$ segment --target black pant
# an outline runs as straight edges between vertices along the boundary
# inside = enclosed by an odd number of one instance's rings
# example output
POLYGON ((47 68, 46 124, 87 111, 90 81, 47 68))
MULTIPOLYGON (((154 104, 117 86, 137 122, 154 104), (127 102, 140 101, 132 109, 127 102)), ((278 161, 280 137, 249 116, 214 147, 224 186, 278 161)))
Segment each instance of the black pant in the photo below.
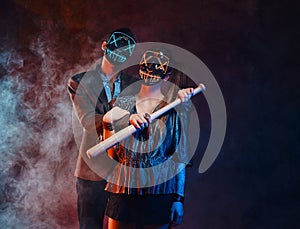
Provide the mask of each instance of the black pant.
POLYGON ((105 191, 106 180, 100 181, 93 181, 85 180, 77 178, 76 186, 77 194, 77 200, 78 216, 80 227, 80 229, 103 229, 103 221, 109 193, 105 191))

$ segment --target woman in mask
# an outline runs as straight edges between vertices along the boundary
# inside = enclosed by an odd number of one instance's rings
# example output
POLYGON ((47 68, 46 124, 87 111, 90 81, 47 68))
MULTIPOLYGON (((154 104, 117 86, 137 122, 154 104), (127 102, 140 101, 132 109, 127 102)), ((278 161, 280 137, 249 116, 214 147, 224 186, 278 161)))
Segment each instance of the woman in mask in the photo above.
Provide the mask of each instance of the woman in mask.
POLYGON ((144 53, 139 66, 139 75, 141 80, 134 85, 134 89, 139 88, 138 92, 131 95, 122 96, 117 99, 113 109, 103 117, 104 138, 108 138, 127 125, 132 124, 137 130, 133 135, 106 151, 111 157, 118 162, 108 180, 106 190, 111 193, 106 210, 106 214, 109 218, 108 223, 108 229, 135 228, 151 228, 167 229, 182 222, 184 210, 185 169, 191 158, 188 151, 187 134, 189 110, 190 106, 189 99, 193 93, 193 88, 181 89, 176 84, 180 81, 182 74, 170 67, 170 56, 163 51, 155 50, 149 50, 144 53), (183 102, 177 107, 170 110, 155 120, 151 120, 150 114, 158 110, 174 100, 179 96, 183 102))

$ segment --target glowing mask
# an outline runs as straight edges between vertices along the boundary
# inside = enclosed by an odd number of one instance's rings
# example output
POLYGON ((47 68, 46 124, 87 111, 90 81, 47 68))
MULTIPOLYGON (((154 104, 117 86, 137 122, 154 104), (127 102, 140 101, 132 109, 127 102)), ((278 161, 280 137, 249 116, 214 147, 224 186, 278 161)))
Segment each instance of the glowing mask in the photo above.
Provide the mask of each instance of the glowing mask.
POLYGON ((146 51, 144 54, 140 63, 140 67, 139 72, 140 78, 144 80, 144 84, 149 85, 153 85, 158 83, 167 76, 168 72, 169 60, 169 58, 161 52, 151 51, 146 51))
POLYGON ((127 59, 128 57, 132 56, 134 48, 135 48, 135 39, 130 36, 124 33, 120 32, 114 32, 110 37, 108 41, 107 42, 105 53, 106 57, 110 63, 117 65, 118 64, 124 63, 127 59))

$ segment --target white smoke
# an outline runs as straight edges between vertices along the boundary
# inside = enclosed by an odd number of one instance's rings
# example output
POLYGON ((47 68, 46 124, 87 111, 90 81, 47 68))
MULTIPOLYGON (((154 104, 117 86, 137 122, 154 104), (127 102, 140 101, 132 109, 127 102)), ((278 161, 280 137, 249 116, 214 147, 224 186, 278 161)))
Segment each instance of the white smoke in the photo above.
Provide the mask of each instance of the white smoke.
POLYGON ((1 169, 0 182, 0 228, 77 228, 75 181, 73 174, 75 166, 78 150, 73 138, 72 127, 72 107, 67 92, 66 83, 71 74, 86 70, 89 64, 89 68, 95 64, 90 61, 97 58, 91 55, 84 61, 86 66, 79 64, 73 68, 66 67, 63 59, 59 57, 59 39, 54 27, 45 23, 43 33, 31 42, 27 53, 17 51, 13 49, 3 48, 0 56, 2 65, 6 71, 5 76, 1 76, 0 87, 0 165, 1 169))

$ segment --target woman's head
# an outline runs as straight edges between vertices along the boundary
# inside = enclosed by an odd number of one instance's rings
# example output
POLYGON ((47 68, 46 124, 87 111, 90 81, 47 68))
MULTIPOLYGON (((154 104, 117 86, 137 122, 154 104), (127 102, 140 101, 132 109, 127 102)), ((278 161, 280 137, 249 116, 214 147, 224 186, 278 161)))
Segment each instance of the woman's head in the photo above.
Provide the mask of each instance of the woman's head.
POLYGON ((169 65, 170 63, 170 58, 168 54, 162 50, 157 49, 155 50, 149 50, 145 51, 140 62, 139 67, 139 74, 141 79, 143 80, 145 85, 150 85, 148 86, 154 85, 161 82, 162 80, 166 80, 170 74, 171 68, 169 65))

